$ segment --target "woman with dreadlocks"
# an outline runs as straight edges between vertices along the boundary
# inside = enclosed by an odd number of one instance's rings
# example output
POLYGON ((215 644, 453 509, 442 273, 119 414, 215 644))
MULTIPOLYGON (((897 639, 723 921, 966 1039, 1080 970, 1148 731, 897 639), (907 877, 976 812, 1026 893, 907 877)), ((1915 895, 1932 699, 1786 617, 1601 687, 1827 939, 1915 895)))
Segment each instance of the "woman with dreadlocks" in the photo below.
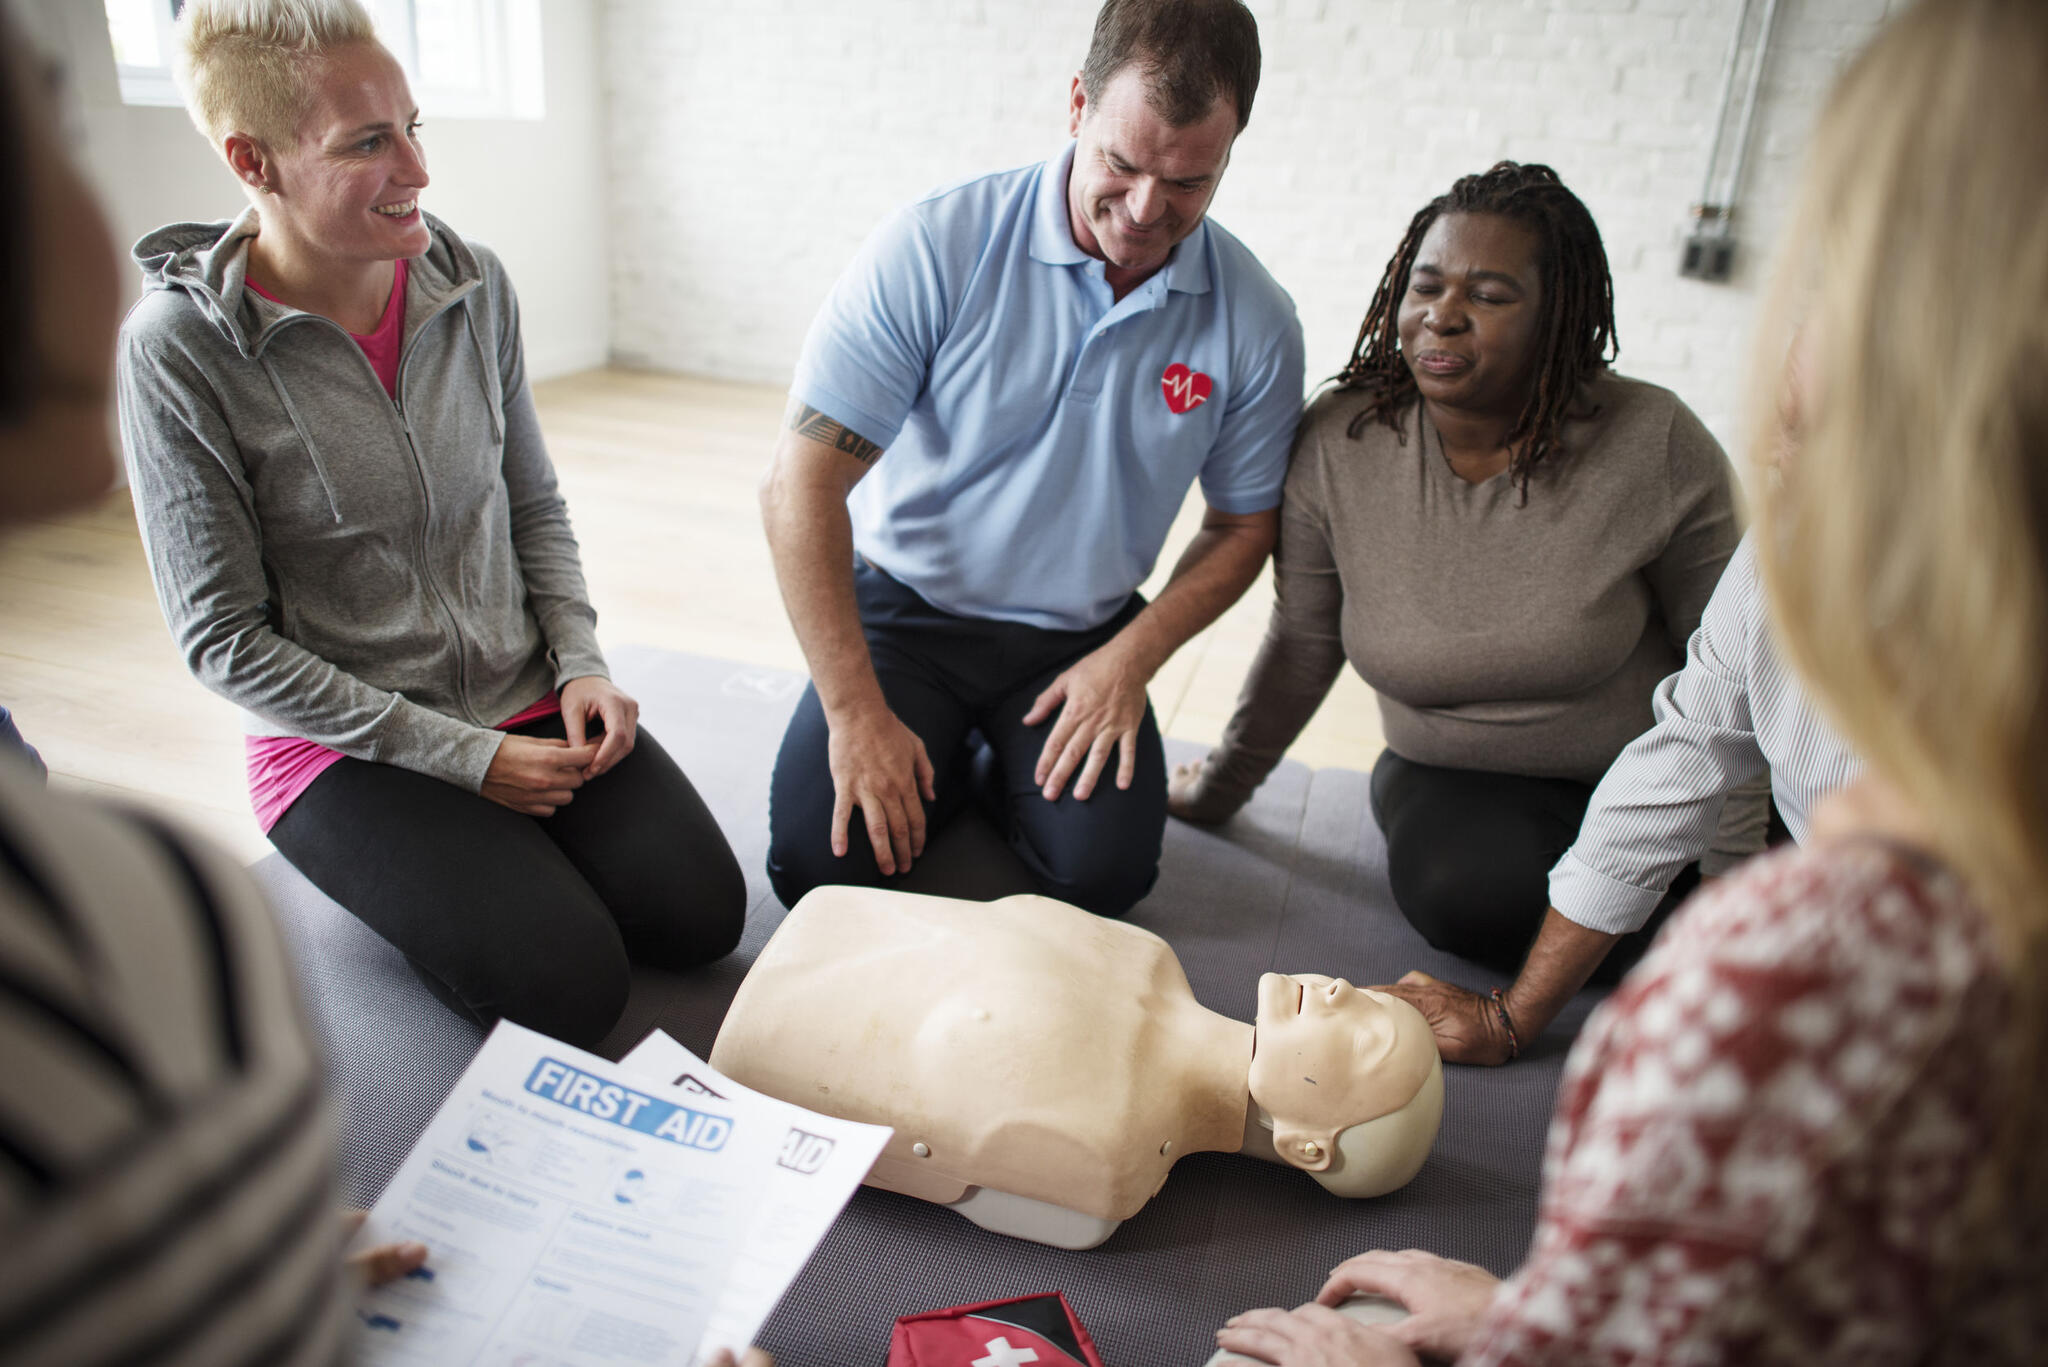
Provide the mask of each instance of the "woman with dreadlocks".
MULTIPOLYGON (((1372 773, 1372 807, 1388 841, 1391 885, 1400 910, 1434 947, 1513 973, 1546 918, 1548 872, 1574 840, 1594 786, 1626 743, 1651 725, 1653 687, 1676 668, 1738 538, 1732 473, 1718 443, 1670 391, 1616 375, 1612 283, 1593 218, 1549 167, 1505 162, 1463 179, 1416 214, 1380 282, 1350 361, 1304 416, 1284 494, 1275 612, 1220 748, 1175 774, 1169 808, 1184 820, 1220 822, 1241 807, 1316 710, 1348 659, 1378 695, 1388 747, 1372 773)), ((1485 1003, 1507 1050, 1540 1030, 1584 978, 1528 1002, 1485 1003)), ((1644 929, 1617 942, 1599 972, 1618 978, 1698 875, 1688 869, 1644 929)), ((1461 991, 1414 974, 1403 995, 1461 991)), ((1747 808, 1724 812, 1723 827, 1762 827, 1747 808)))

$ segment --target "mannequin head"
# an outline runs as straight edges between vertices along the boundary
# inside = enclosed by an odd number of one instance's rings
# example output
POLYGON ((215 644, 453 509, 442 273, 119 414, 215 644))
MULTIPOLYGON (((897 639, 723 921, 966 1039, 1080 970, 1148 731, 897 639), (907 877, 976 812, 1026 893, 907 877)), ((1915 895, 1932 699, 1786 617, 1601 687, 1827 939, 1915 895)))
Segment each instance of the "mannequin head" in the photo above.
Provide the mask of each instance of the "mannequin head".
POLYGON ((1371 1185, 1427 1153, 1441 1109, 1441 1065, 1427 1021, 1409 1003, 1318 974, 1264 974, 1259 983, 1253 1059, 1248 1078, 1252 1098, 1272 1121, 1273 1145, 1282 1160, 1322 1178, 1326 1173, 1346 1195, 1352 1185, 1371 1185))
POLYGON ((1355 1198, 1380 1196, 1404 1186, 1417 1175, 1432 1149, 1443 1112, 1444 1090, 1441 1060, 1437 1058, 1415 1096, 1399 1109, 1370 1121, 1347 1127, 1337 1135, 1335 1157, 1327 1168, 1309 1174, 1333 1195, 1355 1198))

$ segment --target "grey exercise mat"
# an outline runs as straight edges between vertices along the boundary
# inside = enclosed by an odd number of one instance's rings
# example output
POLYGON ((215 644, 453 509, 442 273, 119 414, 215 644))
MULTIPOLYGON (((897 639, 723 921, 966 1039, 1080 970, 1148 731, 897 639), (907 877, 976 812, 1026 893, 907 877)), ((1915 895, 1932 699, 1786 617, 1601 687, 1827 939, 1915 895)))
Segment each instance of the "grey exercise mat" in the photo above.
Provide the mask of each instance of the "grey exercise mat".
MULTIPOLYGON (((1066 1252, 986 1233, 946 1209, 862 1188, 761 1336, 782 1367, 845 1367, 882 1361, 894 1317, 955 1304, 1063 1289, 1112 1367, 1203 1363, 1221 1320, 1245 1308, 1306 1300, 1338 1261, 1368 1247, 1419 1247, 1506 1273, 1519 1262, 1531 1233, 1543 1141, 1565 1048, 1596 999, 1587 993, 1512 1068, 1448 1068, 1444 1125, 1428 1164, 1409 1187, 1379 1200, 1342 1202, 1295 1172, 1233 1155, 1196 1155, 1182 1161, 1156 1199, 1096 1251, 1066 1252)), ((1172 943, 1204 1005, 1249 1021, 1259 973, 1270 970, 1322 972, 1370 985, 1415 967, 1478 987, 1498 978, 1426 947, 1394 910, 1364 774, 1285 763, 1233 821, 1213 830, 1170 822, 1159 884, 1128 918, 1172 943)), ((374 1199, 480 1042, 479 1032, 443 1007, 390 948, 272 855, 254 869, 273 899, 300 967, 309 1011, 327 1048, 340 1118, 344 1195, 361 1204, 374 1199)), ((657 1024, 703 1055, 739 980, 784 913, 764 880, 768 776, 783 727, 803 684, 801 676, 631 646, 613 653, 614 674, 643 704, 642 723, 661 738, 716 813, 750 880, 748 930, 738 953, 694 974, 638 973, 625 1017, 604 1045, 616 1057, 657 1024)), ((938 840, 908 882, 914 890, 978 898, 1031 890, 1021 868, 988 825, 970 814, 938 840)), ((1192 758, 1199 748, 1169 741, 1169 759, 1192 758)))

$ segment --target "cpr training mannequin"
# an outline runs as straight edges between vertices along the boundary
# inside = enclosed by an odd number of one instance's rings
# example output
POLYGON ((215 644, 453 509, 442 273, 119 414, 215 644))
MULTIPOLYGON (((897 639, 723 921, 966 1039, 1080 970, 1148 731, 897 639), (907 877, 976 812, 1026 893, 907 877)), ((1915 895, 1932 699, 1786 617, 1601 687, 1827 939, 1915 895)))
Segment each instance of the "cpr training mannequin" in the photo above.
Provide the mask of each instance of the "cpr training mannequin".
POLYGON ((1095 1247, 1155 1194, 1180 1155, 1201 1151, 1244 1152, 1302 1169, 1340 1196, 1379 1196, 1414 1176, 1433 1142, 1442 1110, 1442 1067, 1425 1019, 1407 1003, 1319 975, 1262 975, 1255 1026, 1200 1007, 1171 948, 1155 934, 1036 895, 976 903, 882 890, 827 885, 805 895, 764 949, 737 994, 712 1051, 712 1066, 751 1088, 828 1113, 896 1129, 868 1184, 952 1206, 988 1229, 1069 1248, 1095 1247))

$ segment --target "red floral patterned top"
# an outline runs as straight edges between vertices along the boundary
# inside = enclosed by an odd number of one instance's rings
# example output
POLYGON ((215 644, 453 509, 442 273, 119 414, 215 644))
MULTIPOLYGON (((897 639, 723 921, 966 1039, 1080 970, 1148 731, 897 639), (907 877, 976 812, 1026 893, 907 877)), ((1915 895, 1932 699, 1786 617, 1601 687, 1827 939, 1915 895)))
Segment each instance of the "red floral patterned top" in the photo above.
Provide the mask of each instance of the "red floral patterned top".
POLYGON ((1763 857, 1696 899, 1590 1022, 1568 1061, 1547 1146, 1542 1209, 1528 1261, 1500 1290, 1461 1364, 2037 1363, 2048 1359, 2048 1251, 2035 1229, 1945 1303, 1942 1288, 1958 1265, 1963 1195, 1985 1154, 2005 1093, 2010 991, 1986 923, 1954 878, 1896 848, 1872 842, 1820 846, 1763 857))

